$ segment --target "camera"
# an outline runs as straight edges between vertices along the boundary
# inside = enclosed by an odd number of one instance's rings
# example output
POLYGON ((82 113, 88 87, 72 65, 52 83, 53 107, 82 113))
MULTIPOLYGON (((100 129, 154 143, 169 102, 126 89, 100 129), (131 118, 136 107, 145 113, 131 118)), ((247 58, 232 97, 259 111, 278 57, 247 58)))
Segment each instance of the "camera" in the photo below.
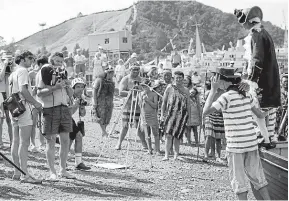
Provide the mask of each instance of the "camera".
POLYGON ((52 77, 51 84, 54 85, 58 82, 57 81, 61 79, 62 80, 67 80, 67 73, 64 69, 63 71, 58 71, 58 69, 54 69, 52 73, 52 77))
POLYGON ((80 106, 87 106, 88 104, 88 102, 83 99, 80 99, 80 106))
POLYGON ((67 75, 66 71, 62 71, 60 72, 56 72, 56 78, 59 79, 64 79, 62 80, 67 79, 67 75))

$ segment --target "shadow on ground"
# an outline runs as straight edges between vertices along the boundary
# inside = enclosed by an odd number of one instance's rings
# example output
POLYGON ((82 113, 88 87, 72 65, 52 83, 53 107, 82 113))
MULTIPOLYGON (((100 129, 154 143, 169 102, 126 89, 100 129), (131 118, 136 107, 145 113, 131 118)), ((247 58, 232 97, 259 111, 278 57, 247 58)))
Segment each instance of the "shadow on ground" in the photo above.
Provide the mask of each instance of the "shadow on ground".
POLYGON ((13 187, 3 186, 1 184, 0 189, 0 199, 15 199, 24 200, 25 198, 25 196, 29 196, 32 194, 22 192, 17 189, 13 187))

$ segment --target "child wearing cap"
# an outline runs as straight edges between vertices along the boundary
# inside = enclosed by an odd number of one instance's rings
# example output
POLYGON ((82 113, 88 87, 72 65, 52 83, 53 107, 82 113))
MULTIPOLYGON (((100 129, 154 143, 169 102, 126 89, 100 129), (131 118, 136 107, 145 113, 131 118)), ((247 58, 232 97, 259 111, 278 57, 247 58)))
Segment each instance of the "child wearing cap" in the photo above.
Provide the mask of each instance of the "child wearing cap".
MULTIPOLYGON (((84 124, 82 128, 81 127, 79 122, 76 123, 74 119, 72 118, 73 131, 69 133, 70 143, 70 148, 74 140, 75 142, 75 147, 74 145, 75 153, 75 169, 78 170, 87 170, 91 169, 91 168, 85 165, 82 160, 82 153, 84 130, 84 124)), ((72 114, 76 113, 78 111, 79 118, 84 117, 86 113, 84 101, 82 98, 82 95, 86 85, 84 81, 80 78, 74 78, 76 79, 72 80, 71 86, 73 90, 73 97, 75 98, 72 105, 71 106, 70 105, 72 114)))
POLYGON ((155 142, 155 150, 157 154, 160 154, 160 140, 158 130, 157 105, 158 107, 158 98, 157 94, 150 89, 151 82, 148 80, 144 80, 141 84, 142 88, 143 87, 144 91, 141 92, 139 96, 139 100, 141 111, 141 125, 144 131, 147 138, 148 149, 148 153, 152 155, 152 151, 151 132, 154 136, 155 142))
POLYGON ((204 116, 217 111, 222 111, 224 120, 225 130, 225 134, 227 141, 227 147, 226 147, 229 170, 229 175, 232 187, 234 191, 240 200, 247 200, 247 177, 252 185, 260 193, 264 200, 270 200, 267 188, 266 189, 267 183, 264 173, 259 155, 257 141, 257 136, 254 128, 253 121, 252 112, 260 118, 265 118, 266 114, 262 112, 254 106, 252 96, 247 94, 239 89, 239 86, 241 82, 241 77, 238 75, 234 75, 235 68, 228 67, 224 68, 217 68, 217 74, 212 78, 211 90, 204 107, 203 114, 204 116), (216 101, 213 101, 216 93, 219 88, 226 90, 216 101))

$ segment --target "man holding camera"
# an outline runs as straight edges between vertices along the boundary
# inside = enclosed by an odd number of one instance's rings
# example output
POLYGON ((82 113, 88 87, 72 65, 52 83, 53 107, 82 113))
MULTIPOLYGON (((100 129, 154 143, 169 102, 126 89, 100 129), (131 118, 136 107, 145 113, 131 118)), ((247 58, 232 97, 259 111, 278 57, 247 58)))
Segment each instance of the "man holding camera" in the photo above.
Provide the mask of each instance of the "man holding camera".
MULTIPOLYGON (((124 77, 121 81, 119 87, 119 94, 120 96, 129 98, 127 102, 123 107, 124 107, 122 119, 123 127, 119 136, 118 142, 115 148, 117 150, 121 150, 121 145, 128 131, 129 125, 132 122, 130 121, 138 123, 140 115, 140 108, 138 104, 136 102, 136 96, 132 97, 128 97, 130 89, 131 90, 139 90, 139 86, 137 85, 141 82, 141 78, 139 75, 140 71, 140 67, 136 65, 130 67, 130 74, 124 77), (135 119, 131 119, 130 117, 134 116, 135 114, 135 119), (135 111, 131 111, 131 109, 135 109, 135 111), (134 105, 137 104, 136 106, 134 105)), ((148 148, 145 138, 144 132, 142 132, 140 128, 139 126, 137 132, 142 144, 144 150, 147 150, 148 148)), ((137 93, 132 91, 133 92, 132 96, 137 93)))
POLYGON ((68 107, 68 98, 73 96, 73 92, 71 88, 66 76, 67 75, 66 71, 63 71, 62 67, 64 59, 62 53, 56 52, 51 56, 50 60, 50 64, 43 66, 40 72, 39 80, 37 78, 36 88, 37 86, 37 94, 42 104, 43 108, 43 116, 44 122, 43 129, 43 133, 46 137, 47 143, 47 147, 46 154, 49 167, 50 171, 50 176, 48 179, 53 181, 57 181, 58 179, 54 165, 55 157, 55 152, 56 134, 59 134, 60 138, 60 170, 59 177, 70 179, 74 179, 75 177, 66 172, 66 165, 69 148, 69 133, 72 132, 72 119, 70 110, 68 107))
MULTIPOLYGON (((8 78, 12 72, 12 69, 14 64, 13 60, 12 53, 8 52, 4 52, 3 51, 2 56, 0 63, 0 91, 2 94, 4 100, 7 99, 8 87, 8 78)), ((12 127, 11 120, 9 114, 9 113, 6 107, 4 107, 5 115, 5 116, 0 117, 0 149, 3 145, 2 138, 2 132, 4 120, 5 117, 6 119, 6 122, 8 127, 8 131, 10 140, 10 147, 12 144, 12 127)))
MULTIPOLYGON (((12 179, 21 179, 22 182, 31 183, 41 183, 41 181, 34 178, 28 174, 27 166, 28 152, 28 148, 30 143, 30 139, 32 131, 33 120, 32 117, 32 113, 34 109, 41 110, 42 107, 40 103, 33 98, 32 93, 31 83, 28 72, 28 68, 30 68, 34 58, 32 53, 28 51, 25 51, 16 57, 15 62, 17 64, 16 69, 9 78, 10 92, 11 90, 10 99, 14 99, 11 96, 12 95, 18 94, 21 100, 24 100, 20 103, 25 107, 25 111, 22 114, 18 111, 20 110, 19 106, 14 110, 12 114, 13 118, 13 126, 14 128, 12 145, 11 152, 14 164, 15 163, 18 167, 20 163, 21 169, 27 174, 20 177, 20 173, 16 168, 12 179), (16 115, 15 111, 20 113, 20 115, 16 115)), ((11 101, 7 103, 7 107, 10 107, 9 104, 15 104, 11 101)))
MULTIPOLYGON (((69 135, 70 139, 70 148, 72 144, 75 139, 75 148, 74 146, 75 152, 75 169, 80 170, 88 170, 92 168, 86 166, 82 161, 82 139, 85 134, 84 129, 84 122, 80 120, 76 123, 72 118, 73 130, 69 135)), ((87 102, 81 98, 84 91, 86 85, 84 81, 80 78, 74 78, 76 79, 72 80, 71 86, 73 90, 73 95, 74 101, 72 105, 71 106, 71 113, 73 114, 77 112, 78 111, 79 116, 79 120, 80 118, 85 116, 86 112, 85 107, 87 104, 87 102)))

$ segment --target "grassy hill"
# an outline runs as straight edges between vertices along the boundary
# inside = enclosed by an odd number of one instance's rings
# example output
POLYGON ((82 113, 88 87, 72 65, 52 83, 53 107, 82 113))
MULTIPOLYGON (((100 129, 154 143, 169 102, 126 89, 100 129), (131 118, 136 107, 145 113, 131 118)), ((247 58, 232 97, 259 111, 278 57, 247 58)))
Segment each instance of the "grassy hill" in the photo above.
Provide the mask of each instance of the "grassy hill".
MULTIPOLYGON (((65 45, 68 49, 68 51, 72 51, 77 42, 81 48, 88 49, 88 42, 87 35, 93 32, 94 26, 97 32, 101 32, 108 31, 113 28, 115 30, 122 30, 126 25, 130 24, 132 33, 133 51, 141 55, 138 59, 143 59, 148 61, 158 55, 169 53, 172 47, 168 47, 164 53, 159 52, 169 40, 171 38, 178 33, 178 37, 173 42, 181 49, 188 48, 190 38, 195 39, 195 28, 193 25, 197 22, 201 24, 199 31, 201 39, 204 44, 207 51, 217 50, 217 48, 221 49, 224 44, 228 48, 230 40, 235 44, 238 38, 244 35, 242 26, 237 23, 237 19, 233 14, 225 13, 217 9, 198 2, 180 1, 141 1, 136 4, 137 12, 132 7, 117 11, 110 11, 92 14, 68 20, 56 26, 44 30, 45 40, 46 47, 48 51, 60 51, 65 45)), ((22 46, 35 52, 42 46, 42 36, 40 31, 18 42, 22 46)), ((283 43, 284 35, 284 30, 267 22, 263 22, 265 27, 271 35, 277 47, 283 43)))
MULTIPOLYGON (((46 49, 49 51, 60 51, 65 45, 71 52, 77 42, 81 48, 88 49, 88 34, 93 33, 94 26, 98 32, 103 32, 108 31, 113 28, 115 30, 122 30, 125 26, 127 22, 130 18, 132 12, 130 7, 126 9, 117 11, 112 11, 97 13, 71 19, 64 22, 53 27, 43 30, 45 41, 46 49)), ((23 46, 23 48, 28 49, 35 52, 42 46, 42 35, 41 31, 40 31, 17 42, 18 45, 23 46)))

